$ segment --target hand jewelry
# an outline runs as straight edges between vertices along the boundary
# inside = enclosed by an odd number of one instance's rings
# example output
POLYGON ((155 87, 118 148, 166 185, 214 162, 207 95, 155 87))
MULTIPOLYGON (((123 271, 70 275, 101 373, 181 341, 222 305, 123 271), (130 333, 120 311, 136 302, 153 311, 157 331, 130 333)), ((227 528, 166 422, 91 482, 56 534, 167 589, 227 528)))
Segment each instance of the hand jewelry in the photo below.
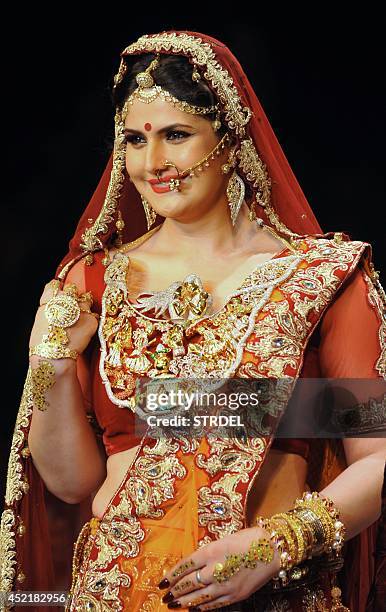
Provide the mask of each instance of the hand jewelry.
POLYGON ((49 405, 45 397, 45 392, 55 384, 55 370, 53 364, 47 361, 39 360, 39 364, 37 368, 31 368, 32 386, 32 394, 33 404, 38 410, 45 411, 49 405))
POLYGON ((69 340, 66 329, 76 324, 82 311, 98 317, 97 313, 92 313, 89 309, 93 301, 91 291, 80 295, 75 284, 70 284, 65 287, 62 293, 58 294, 59 286, 59 281, 55 280, 51 281, 53 290, 53 296, 45 305, 45 315, 48 322, 48 333, 44 335, 41 343, 30 348, 29 355, 38 355, 47 359, 61 359, 68 358, 76 360, 79 355, 77 351, 68 347, 69 340), (87 304, 86 308, 81 308, 79 304, 83 302, 87 304))
POLYGON ((225 563, 216 563, 213 575, 214 578, 219 584, 228 580, 243 567, 251 569, 256 568, 258 562, 269 563, 273 560, 274 549, 270 541, 265 538, 261 538, 257 541, 251 542, 248 552, 244 554, 233 554, 226 557, 225 563))

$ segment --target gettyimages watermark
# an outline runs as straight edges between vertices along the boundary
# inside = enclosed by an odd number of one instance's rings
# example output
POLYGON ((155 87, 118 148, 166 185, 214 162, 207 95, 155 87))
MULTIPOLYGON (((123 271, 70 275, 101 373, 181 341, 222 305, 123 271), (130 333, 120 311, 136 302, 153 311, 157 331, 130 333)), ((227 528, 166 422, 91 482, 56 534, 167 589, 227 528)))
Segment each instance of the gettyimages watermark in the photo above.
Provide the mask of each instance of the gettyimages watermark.
POLYGON ((279 379, 265 378, 252 380, 239 378, 217 379, 183 379, 165 377, 149 379, 143 378, 138 381, 136 390, 135 435, 149 435, 155 437, 176 437, 199 438, 212 434, 218 437, 248 438, 275 435, 275 437, 298 438, 386 437, 386 382, 382 379, 336 379, 312 378, 295 380, 288 377, 279 379))

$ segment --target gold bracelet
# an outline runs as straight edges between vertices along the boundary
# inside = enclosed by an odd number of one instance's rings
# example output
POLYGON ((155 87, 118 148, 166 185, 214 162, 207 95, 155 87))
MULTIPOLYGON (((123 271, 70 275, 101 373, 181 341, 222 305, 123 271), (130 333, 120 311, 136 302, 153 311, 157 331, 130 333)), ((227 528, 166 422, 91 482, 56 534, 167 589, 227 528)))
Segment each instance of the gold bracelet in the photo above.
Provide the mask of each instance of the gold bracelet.
POLYGON ((273 516, 272 519, 280 518, 286 522, 292 531, 295 536, 296 544, 296 556, 293 560, 293 564, 296 565, 304 560, 304 555, 306 546, 305 545, 304 527, 299 521, 297 522, 291 517, 286 513, 280 513, 273 516))
POLYGON ((296 515, 300 519, 311 534, 311 547, 309 551, 309 557, 323 553, 325 545, 325 534, 322 523, 318 516, 308 508, 300 509, 296 508, 289 511, 289 513, 296 515))
POLYGON ((293 560, 296 556, 296 548, 291 534, 286 523, 265 518, 261 516, 257 518, 256 524, 270 533, 270 540, 273 546, 278 552, 280 556, 280 569, 276 577, 273 578, 274 582, 280 580, 284 587, 288 582, 288 577, 287 570, 293 567, 293 560))
POLYGON ((321 495, 317 492, 310 493, 306 492, 301 498, 296 500, 295 505, 295 509, 302 509, 306 508, 312 511, 321 521, 325 534, 324 552, 328 553, 333 552, 337 555, 339 555, 343 546, 346 529, 344 524, 340 519, 340 514, 338 510, 331 499, 321 495))
POLYGON ((63 346, 59 346, 48 343, 41 343, 29 349, 29 356, 35 355, 49 359, 62 359, 69 358, 77 361, 79 355, 77 351, 63 346))
POLYGON ((32 403, 39 411, 46 411, 49 406, 49 404, 46 399, 45 394, 55 383, 55 370, 51 362, 40 359, 37 368, 31 368, 32 403))

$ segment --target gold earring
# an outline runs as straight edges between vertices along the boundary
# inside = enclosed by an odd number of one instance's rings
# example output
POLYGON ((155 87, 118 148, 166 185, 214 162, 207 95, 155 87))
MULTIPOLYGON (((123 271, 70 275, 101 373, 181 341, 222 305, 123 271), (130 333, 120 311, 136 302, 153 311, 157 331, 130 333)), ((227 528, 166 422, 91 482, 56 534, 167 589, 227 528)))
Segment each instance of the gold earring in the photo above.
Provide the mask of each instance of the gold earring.
POLYGON ((234 169, 230 179, 228 183, 227 190, 227 197, 231 215, 232 225, 234 226, 242 203, 244 199, 245 195, 245 186, 244 182, 234 169))
POLYGON ((151 227, 154 223, 156 219, 157 214, 155 210, 151 207, 147 200, 141 195, 141 199, 144 209, 146 217, 147 224, 147 228, 149 231, 151 227))
POLYGON ((236 151, 237 147, 233 147, 235 148, 232 148, 229 154, 227 162, 221 166, 221 167, 223 174, 228 174, 231 170, 231 169, 236 167, 237 160, 236 157, 236 151))

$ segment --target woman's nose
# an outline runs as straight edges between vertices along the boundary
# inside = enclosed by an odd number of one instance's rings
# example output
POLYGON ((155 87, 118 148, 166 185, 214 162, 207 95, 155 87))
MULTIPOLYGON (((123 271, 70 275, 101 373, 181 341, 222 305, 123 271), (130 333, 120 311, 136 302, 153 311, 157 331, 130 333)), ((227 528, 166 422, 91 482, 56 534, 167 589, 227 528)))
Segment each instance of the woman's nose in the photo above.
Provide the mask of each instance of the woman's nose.
POLYGON ((164 168, 165 157, 165 153, 163 149, 162 143, 153 142, 149 142, 146 148, 145 169, 148 175, 157 176, 157 170, 164 168))

